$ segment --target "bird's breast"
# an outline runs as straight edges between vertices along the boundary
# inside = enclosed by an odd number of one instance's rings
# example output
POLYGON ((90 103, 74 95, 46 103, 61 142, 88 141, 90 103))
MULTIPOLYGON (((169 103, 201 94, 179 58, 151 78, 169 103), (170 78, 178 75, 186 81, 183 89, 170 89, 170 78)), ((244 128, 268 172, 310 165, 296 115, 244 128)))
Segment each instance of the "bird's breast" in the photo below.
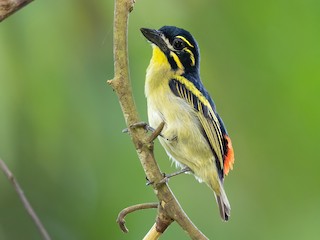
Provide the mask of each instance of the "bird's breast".
POLYGON ((148 114, 149 123, 153 128, 157 128, 163 121, 165 124, 162 134, 165 138, 160 140, 168 152, 168 147, 176 147, 175 152, 177 152, 177 147, 183 147, 190 148, 189 144, 193 144, 197 151, 203 148, 208 148, 208 144, 203 136, 201 125, 197 116, 196 110, 188 103, 183 99, 173 94, 168 84, 159 88, 156 93, 152 93, 147 96, 148 114))
POLYGON ((159 87, 155 93, 149 94, 147 98, 148 110, 148 116, 150 125, 155 128, 161 124, 161 122, 165 122, 165 126, 163 130, 163 134, 166 134, 166 138, 170 139, 175 137, 177 134, 181 135, 182 129, 192 127, 194 128, 198 120, 196 119, 194 109, 183 99, 176 96, 172 93, 167 82, 166 86, 159 87))

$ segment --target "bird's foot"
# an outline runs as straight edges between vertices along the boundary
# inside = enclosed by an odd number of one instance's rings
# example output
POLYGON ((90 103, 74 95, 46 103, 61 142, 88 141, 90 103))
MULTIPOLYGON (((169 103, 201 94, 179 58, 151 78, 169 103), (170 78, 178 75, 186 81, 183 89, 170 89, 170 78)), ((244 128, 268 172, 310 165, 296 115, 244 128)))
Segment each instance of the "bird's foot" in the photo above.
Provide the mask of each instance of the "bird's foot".
POLYGON ((146 176, 146 186, 152 185, 154 182, 149 180, 146 176))
POLYGON ((160 184, 163 184, 168 182, 170 178, 181 174, 184 173, 188 172, 192 172, 192 171, 189 167, 185 167, 183 168, 179 171, 175 172, 171 174, 167 174, 163 173, 163 177, 164 176, 162 180, 158 183, 160 184))
MULTIPOLYGON (((154 131, 154 129, 147 124, 149 123, 143 122, 138 122, 136 123, 135 123, 129 126, 129 128, 135 129, 136 128, 143 128, 147 131, 154 131)), ((126 128, 122 130, 123 133, 127 133, 130 131, 128 130, 130 129, 126 128)))
MULTIPOLYGON (((146 130, 148 133, 148 131, 152 133, 156 132, 157 129, 155 129, 148 124, 149 123, 143 122, 138 122, 136 123, 135 123, 129 126, 129 128, 133 129, 138 128, 142 128, 146 130)), ((126 128, 121 131, 124 133, 128 133, 130 129, 126 128)), ((160 133, 159 132, 159 136, 163 137, 164 136, 160 133)))

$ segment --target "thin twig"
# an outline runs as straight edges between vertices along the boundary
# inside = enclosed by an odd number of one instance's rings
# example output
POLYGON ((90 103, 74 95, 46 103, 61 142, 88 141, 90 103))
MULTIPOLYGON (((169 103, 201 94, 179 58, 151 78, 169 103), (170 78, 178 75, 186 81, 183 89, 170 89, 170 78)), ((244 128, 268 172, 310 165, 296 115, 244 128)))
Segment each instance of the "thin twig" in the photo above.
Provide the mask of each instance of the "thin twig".
POLYGON ((35 224, 37 228, 40 233, 43 240, 49 240, 51 239, 48 233, 42 223, 33 209, 31 205, 23 192, 23 191, 18 182, 10 170, 2 159, 0 159, 0 167, 8 179, 12 184, 18 195, 25 209, 35 224))
POLYGON ((34 0, 0 0, 0 22, 22 8, 34 0))
POLYGON ((150 136, 147 141, 150 143, 154 141, 161 133, 161 132, 163 129, 165 125, 165 122, 161 122, 161 123, 150 136))
POLYGON ((129 231, 127 227, 125 225, 125 219, 126 215, 135 211, 144 209, 157 208, 159 204, 160 203, 142 203, 144 204, 139 204, 128 207, 124 209, 119 213, 116 221, 119 225, 119 226, 123 232, 127 233, 129 231))

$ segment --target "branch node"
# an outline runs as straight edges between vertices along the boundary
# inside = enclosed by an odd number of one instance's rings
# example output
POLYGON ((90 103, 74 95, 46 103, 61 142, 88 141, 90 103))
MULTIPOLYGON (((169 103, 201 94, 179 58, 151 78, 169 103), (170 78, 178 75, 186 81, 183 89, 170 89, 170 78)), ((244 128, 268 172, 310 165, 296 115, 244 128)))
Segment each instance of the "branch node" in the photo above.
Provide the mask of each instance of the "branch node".
POLYGON ((115 91, 116 85, 116 78, 114 78, 106 81, 109 86, 111 86, 112 90, 115 91))
POLYGON ((154 149, 154 145, 152 141, 151 143, 147 141, 146 146, 148 149, 152 151, 154 149))
POLYGON ((130 14, 132 12, 134 7, 134 3, 137 1, 134 0, 129 0, 129 6, 128 10, 130 14))
POLYGON ((157 232, 163 233, 167 228, 173 221, 174 220, 170 218, 164 213, 160 213, 164 210, 161 211, 160 209, 158 216, 156 220, 156 228, 157 232))
POLYGON ((144 240, 156 240, 160 238, 160 237, 163 233, 174 220, 171 218, 169 216, 165 211, 161 203, 158 207, 158 212, 155 224, 152 227, 147 234, 143 239, 144 240))

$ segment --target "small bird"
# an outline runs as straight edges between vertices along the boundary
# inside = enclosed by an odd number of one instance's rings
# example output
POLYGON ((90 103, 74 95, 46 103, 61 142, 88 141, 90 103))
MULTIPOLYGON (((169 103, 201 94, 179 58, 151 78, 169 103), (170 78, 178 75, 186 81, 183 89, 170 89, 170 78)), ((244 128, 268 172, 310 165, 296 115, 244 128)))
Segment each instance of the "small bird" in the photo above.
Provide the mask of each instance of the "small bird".
POLYGON ((148 108, 148 118, 150 126, 157 127, 164 121, 165 124, 159 140, 169 157, 176 163, 177 167, 181 167, 182 171, 191 171, 199 182, 204 182, 214 191, 222 220, 227 221, 230 216, 230 205, 223 186, 224 178, 233 167, 234 159, 234 153, 231 142, 223 122, 218 114, 214 103, 204 86, 200 78, 200 56, 198 44, 191 34, 187 30, 172 26, 165 26, 157 30, 145 28, 141 28, 141 32, 152 45, 153 51, 151 60, 146 72, 145 92, 148 108))

